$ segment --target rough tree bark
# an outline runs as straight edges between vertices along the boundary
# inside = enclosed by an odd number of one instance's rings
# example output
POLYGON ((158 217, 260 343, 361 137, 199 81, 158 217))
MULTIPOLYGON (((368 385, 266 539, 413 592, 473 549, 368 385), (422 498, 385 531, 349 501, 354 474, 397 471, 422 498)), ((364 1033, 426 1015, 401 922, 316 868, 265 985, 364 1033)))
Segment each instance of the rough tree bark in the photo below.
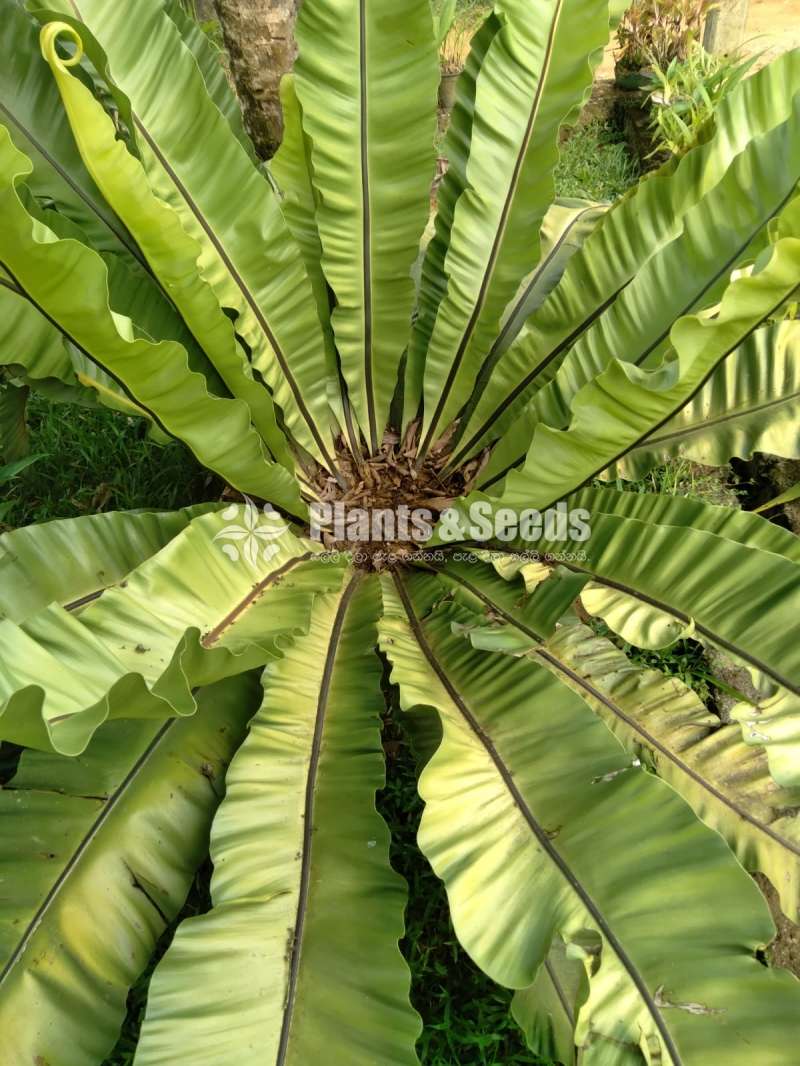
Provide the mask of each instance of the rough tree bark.
POLYGON ((230 70, 242 107, 246 126, 261 159, 268 159, 275 153, 282 137, 282 115, 279 96, 280 79, 293 65, 296 53, 294 27, 299 0, 214 0, 230 62, 230 70))
POLYGON ((706 20, 703 44, 707 51, 715 53, 733 53, 744 41, 746 24, 749 11, 749 0, 724 0, 711 10, 706 20))

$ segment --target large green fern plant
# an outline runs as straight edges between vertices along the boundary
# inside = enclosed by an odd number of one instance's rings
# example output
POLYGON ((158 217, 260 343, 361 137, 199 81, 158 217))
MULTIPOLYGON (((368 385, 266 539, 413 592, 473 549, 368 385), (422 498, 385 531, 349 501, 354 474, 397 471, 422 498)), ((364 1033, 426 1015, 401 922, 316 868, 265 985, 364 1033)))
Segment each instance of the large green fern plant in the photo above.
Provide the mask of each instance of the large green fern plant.
POLYGON ((475 38, 448 136, 449 168, 428 230, 438 56, 428 0, 305 0, 297 29, 301 56, 285 89, 286 139, 268 174, 257 165, 217 59, 174 0, 53 0, 48 11, 0 2, 0 318, 4 452, 22 451, 27 391, 76 402, 102 402, 146 419, 157 439, 179 438, 235 492, 228 500, 174 513, 114 513, 21 529, 0 537, 0 736, 27 749, 0 795, 0 1036, 3 1066, 94 1066, 110 1051, 124 1015, 126 996, 179 907, 211 833, 213 910, 184 923, 153 977, 136 1065, 413 1064, 419 1027, 401 954, 404 897, 374 800, 382 781, 382 669, 389 670, 420 759, 421 848, 446 886, 458 939, 493 979, 516 990, 513 1010, 533 1050, 565 1063, 784 1066, 796 1059, 797 982, 763 963, 773 921, 749 871, 767 874, 791 918, 800 903, 799 541, 762 518, 689 500, 621 492, 599 479, 633 478, 676 453, 713 464, 760 449, 797 457, 800 325, 792 316, 800 282, 800 56, 787 55, 737 87, 691 153, 648 177, 612 208, 551 204, 560 129, 579 112, 618 6, 594 0, 500 0, 475 38), (308 506, 315 502, 426 505, 452 522, 476 503, 500 518, 564 501, 591 514, 591 537, 566 551, 551 528, 534 544, 499 533, 422 552, 419 544, 326 544, 308 537, 308 506), (592 615, 635 645, 659 649, 688 634, 747 666, 762 697, 723 724, 680 682, 638 667, 585 623, 592 615))

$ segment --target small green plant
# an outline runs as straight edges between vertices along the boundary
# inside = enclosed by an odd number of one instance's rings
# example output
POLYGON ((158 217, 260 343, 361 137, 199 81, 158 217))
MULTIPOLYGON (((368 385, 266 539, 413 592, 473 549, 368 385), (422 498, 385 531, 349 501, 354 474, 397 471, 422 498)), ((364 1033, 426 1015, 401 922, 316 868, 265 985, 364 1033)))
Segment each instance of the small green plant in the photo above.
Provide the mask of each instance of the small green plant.
POLYGON ((716 505, 737 507, 742 490, 731 485, 726 476, 728 469, 706 466, 686 458, 676 458, 656 467, 639 480, 626 482, 620 478, 616 484, 617 489, 643 493, 656 493, 664 495, 695 498, 716 505))
POLYGON ((652 89, 649 96, 652 112, 651 122, 654 133, 654 155, 667 151, 679 156, 684 154, 698 143, 701 131, 723 99, 746 75, 757 58, 719 55, 708 53, 698 42, 692 42, 684 59, 673 58, 666 67, 661 66, 655 53, 650 53, 652 89))

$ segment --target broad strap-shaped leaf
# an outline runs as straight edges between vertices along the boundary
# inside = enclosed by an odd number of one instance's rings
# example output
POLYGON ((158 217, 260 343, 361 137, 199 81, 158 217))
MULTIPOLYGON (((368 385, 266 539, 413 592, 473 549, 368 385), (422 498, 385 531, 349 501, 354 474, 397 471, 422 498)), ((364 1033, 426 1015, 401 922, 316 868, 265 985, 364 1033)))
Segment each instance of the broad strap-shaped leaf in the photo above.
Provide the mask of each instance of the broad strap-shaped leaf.
POLYGON ((181 908, 192 879, 206 851, 211 820, 224 790, 225 771, 245 732, 247 720, 257 707, 257 688, 251 676, 216 684, 200 693, 198 714, 186 721, 110 723, 102 729, 82 757, 75 760, 34 752, 24 752, 14 779, 0 791, 3 831, 0 847, 0 1024, 3 1029, 3 1066, 28 1066, 46 1063, 61 1066, 98 1066, 112 1049, 125 1016, 127 992, 145 969, 159 937, 181 908))
POLYGON ((752 1062, 754 1041, 764 1062, 778 1066, 792 1054, 785 1019, 800 995, 796 981, 786 973, 766 969, 754 959, 755 949, 774 935, 765 902, 719 836, 698 822, 689 807, 665 784, 634 765, 607 728, 575 693, 531 661, 477 652, 450 627, 470 619, 470 612, 451 605, 431 610, 442 588, 430 575, 407 580, 397 574, 395 592, 384 578, 386 611, 381 636, 404 707, 435 706, 442 723, 443 741, 421 774, 419 785, 425 807, 418 841, 436 872, 445 881, 456 933, 471 955, 495 980, 523 989, 534 981, 557 936, 585 957, 590 991, 576 1018, 575 1044, 591 1048, 596 1061, 622 1061, 619 1044, 634 1056, 676 1066, 735 1066, 752 1062), (726 899, 727 905, 709 913, 708 898, 726 899))
MULTIPOLYGON (((691 627, 692 635, 725 651, 772 684, 800 693, 800 656, 793 638, 793 618, 800 607, 800 569, 796 561, 699 529, 648 522, 616 513, 608 506, 608 514, 595 508, 590 515, 591 536, 565 558, 565 541, 540 539, 533 545, 539 553, 561 557, 560 566, 610 591, 612 598, 619 593, 632 602, 640 602, 647 613, 655 609, 685 627, 691 627)), ((513 544, 487 541, 481 545, 506 553, 531 550, 532 543, 518 541, 513 544)), ((639 633, 624 631, 625 639, 642 647, 639 633)))
POLYGON ((136 1062, 137 1066, 173 1065, 176 1055, 199 1066, 232 1062, 245 1066, 301 1066, 318 1061, 361 1066, 415 1064, 414 1044, 420 1024, 408 1001, 410 979, 397 945, 403 929, 403 890, 388 862, 389 831, 375 809, 375 792, 384 782, 380 733, 381 667, 374 650, 380 593, 376 578, 351 574, 341 593, 317 601, 309 633, 264 674, 265 700, 228 774, 226 798, 215 821, 212 836, 212 912, 183 924, 153 979, 136 1062))
POLYGON ((208 511, 221 510, 221 504, 204 504, 169 512, 145 511, 103 513, 71 519, 56 520, 13 530, 0 535, 0 617, 19 624, 52 602, 74 611, 98 598, 104 590, 121 582, 128 574, 157 553, 195 518, 208 511))
POLYGON ((705 822, 722 834, 747 870, 764 872, 778 891, 783 910, 794 922, 800 918, 800 824, 797 819, 800 791, 781 788, 773 781, 763 748, 746 745, 737 724, 721 726, 718 719, 708 714, 695 694, 676 678, 635 667, 613 644, 580 625, 563 627, 547 642, 546 650, 575 675, 572 685, 590 700, 625 743, 638 753, 645 752, 661 777, 679 791, 705 822))
POLYGON ((296 90, 303 109, 303 126, 312 143, 313 180, 319 196, 316 217, 323 254, 322 267, 336 298, 332 322, 350 403, 373 454, 381 444, 415 299, 411 272, 428 215, 428 196, 434 168, 435 99, 440 73, 428 0, 318 0, 301 8, 297 24, 299 54, 295 67, 296 90))
POLYGON ((559 128, 576 112, 591 85, 592 75, 609 32, 608 4, 603 0, 547 0, 533 9, 523 0, 505 0, 497 6, 502 26, 489 45, 477 79, 466 188, 456 205, 444 269, 448 289, 438 308, 425 363, 423 448, 427 448, 457 415, 470 396, 480 368, 499 331, 502 316, 519 285, 539 260, 538 232, 554 196, 553 170, 557 162, 559 128))
POLYGON ((795 195, 800 181, 800 138, 796 137, 800 119, 800 96, 798 92, 790 118, 747 146, 732 164, 722 181, 685 215, 682 233, 656 253, 640 270, 609 309, 578 341, 552 380, 533 400, 541 420, 558 428, 569 423, 570 403, 582 385, 591 380, 615 357, 638 365, 655 366, 668 343, 672 324, 683 315, 715 306, 727 286, 732 272, 755 260, 769 244, 769 223, 795 195), (780 167, 773 166, 776 158, 783 160, 780 167))
POLYGON ((737 508, 712 504, 700 498, 676 496, 667 494, 631 492, 599 487, 583 489, 569 498, 570 507, 587 509, 592 515, 596 512, 630 517, 641 522, 703 530, 743 545, 781 556, 800 565, 800 537, 752 512, 743 511, 737 508))
POLYGON ((418 299, 408 348, 404 382, 404 425, 418 417, 423 393, 423 380, 427 350, 440 304, 447 291, 447 276, 443 267, 450 241, 456 204, 467 186, 467 163, 470 153, 478 76, 491 42, 501 27, 500 20, 492 10, 472 38, 464 69, 458 77, 456 101, 450 119, 442 151, 447 161, 447 169, 437 192, 432 235, 424 250, 420 274, 418 299))
POLYGON ((16 0, 0 0, 0 45, 4 59, 0 73, 0 121, 8 125, 16 145, 33 160, 33 171, 28 182, 36 195, 53 201, 61 212, 84 229, 97 249, 123 252, 143 261, 133 239, 107 204, 84 167, 77 151, 65 116, 59 104, 58 95, 40 52, 38 26, 16 0))
POLYGON ((301 445, 331 466, 331 451, 322 334, 300 253, 290 236, 271 186, 250 158, 223 115, 208 95, 200 68, 159 0, 137 0, 135 20, 114 0, 51 0, 49 8, 83 21, 106 54, 110 76, 130 102, 137 145, 155 193, 178 212, 184 227, 201 245, 200 269, 222 305, 237 311, 236 329, 251 349, 253 366, 264 378, 284 416, 289 433, 301 445))
POLYGON ((208 94, 228 122, 234 134, 252 160, 257 162, 257 155, 246 131, 239 101, 225 70, 222 51, 212 42, 202 26, 183 9, 182 0, 164 0, 164 9, 176 26, 185 44, 192 53, 201 72, 208 94))
POLYGON ((786 236, 774 244, 769 262, 759 273, 738 278, 727 287, 717 316, 688 315, 678 320, 670 333, 676 356, 650 371, 617 359, 578 392, 572 403, 572 419, 569 429, 561 430, 539 423, 522 468, 510 471, 500 497, 504 505, 545 509, 589 482, 672 419, 702 389, 717 366, 733 352, 780 307, 785 300, 800 289, 800 198, 796 198, 783 213, 795 236, 786 236))
MULTIPOLYGON (((593 508, 588 489, 572 499, 591 508, 591 536, 566 558, 563 540, 538 540, 535 550, 561 558, 560 567, 589 582, 581 592, 582 605, 635 646, 661 648, 686 635, 722 650, 748 669, 763 697, 756 706, 743 705, 737 709, 745 742, 765 748, 773 778, 784 787, 800 787, 798 752, 800 748, 800 663, 793 638, 795 617, 800 605, 797 539, 755 516, 687 501, 600 490, 593 508)), ((526 541, 509 550, 507 542, 488 545, 506 555, 522 550, 527 558, 532 546, 526 541)), ((506 637, 491 646, 509 650, 506 637)))
POLYGON ((117 137, 114 123, 82 81, 69 72, 84 52, 80 33, 65 23, 49 22, 42 31, 42 52, 52 71, 84 164, 106 199, 133 234, 150 265, 196 339, 211 360, 231 394, 247 403, 254 426, 267 444, 273 457, 291 470, 292 461, 277 422, 271 395, 264 385, 255 381, 249 362, 237 342, 233 325, 216 300, 213 290, 198 272, 197 265, 201 250, 200 244, 184 231, 177 213, 152 193, 141 164, 117 137), (65 62, 56 50, 59 36, 75 43, 75 55, 65 62))
POLYGON ((204 377, 188 368, 186 350, 172 340, 156 343, 133 337, 130 321, 112 313, 108 304, 107 269, 98 254, 74 240, 60 240, 25 210, 16 186, 31 171, 28 159, 15 149, 4 129, 0 129, 0 202, 4 223, 0 238, 0 265, 19 293, 45 314, 80 351, 114 377, 164 432, 183 440, 203 463, 244 492, 270 500, 301 516, 304 510, 296 483, 284 468, 268 461, 262 440, 251 426, 248 408, 242 401, 210 396, 204 377), (81 287, 81 301, 75 301, 70 290, 58 282, 63 276, 71 276, 81 287), (208 425, 216 427, 213 435, 209 436, 208 425))
POLYGON ((17 624, 9 619, 0 621, 0 736, 27 746, 79 755, 101 722, 113 717, 164 717, 193 714, 196 706, 192 688, 259 666, 278 656, 296 635, 306 631, 315 593, 339 586, 343 571, 334 559, 312 559, 319 546, 294 538, 278 515, 262 516, 252 504, 198 517, 151 558, 76 614, 56 601, 17 624))
POLYGON ((722 725, 718 717, 708 712, 698 696, 679 679, 635 665, 609 641, 576 622, 560 626, 548 639, 531 624, 531 605, 520 597, 519 589, 476 561, 449 564, 440 571, 441 579, 476 599, 482 621, 492 619, 487 626, 464 630, 475 648, 504 650, 503 639, 510 654, 527 654, 576 691, 607 723, 633 753, 642 756, 690 803, 700 817, 724 836, 747 870, 766 873, 780 894, 783 909, 795 921, 800 914, 800 824, 796 818, 800 793, 779 788, 771 778, 764 751, 745 745, 738 725, 722 725))
POLYGON ((582 200, 562 199, 554 202, 543 219, 540 236, 540 259, 533 271, 524 277, 514 297, 505 310, 499 332, 488 355, 488 362, 492 365, 514 341, 527 320, 543 303, 561 279, 571 258, 593 231, 610 205, 582 200))
POLYGON ((339 368, 331 324, 331 293, 322 268, 322 247, 316 218, 318 195, 313 183, 310 139, 302 127, 302 111, 295 88, 294 75, 290 73, 281 78, 280 94, 283 123, 283 135, 279 148, 267 165, 271 176, 278 187, 282 212, 292 236, 299 246, 311 284, 324 337, 327 367, 329 403, 341 426, 347 425, 339 382, 339 368))
POLYGON ((642 181, 614 205, 569 264, 564 277, 496 367, 471 417, 459 455, 467 455, 488 441, 499 438, 512 425, 537 387, 548 379, 577 339, 610 305, 653 255, 680 234, 686 213, 723 179, 733 161, 749 144, 789 119, 800 88, 800 57, 796 52, 785 54, 740 84, 717 108, 704 143, 642 181))
MULTIPOLYGON (((568 958, 566 946, 559 940, 555 940, 550 952, 531 987, 516 992, 512 1001, 512 1015, 522 1029, 529 1047, 545 1060, 552 1059, 566 1066, 576 1066, 576 1053, 574 1031, 579 1006, 585 997, 588 986, 585 969, 579 958, 568 958)), ((642 1062, 639 1050, 616 1048, 618 1057, 615 1061, 618 1066, 624 1066, 624 1055, 629 1054, 629 1060, 637 1066, 642 1062)))
POLYGON ((800 323, 788 320, 759 329, 718 368, 698 395, 672 419, 624 457, 609 474, 636 480, 670 458, 684 456, 704 465, 714 466, 723 465, 732 457, 748 459, 757 451, 793 458, 800 456, 800 323))

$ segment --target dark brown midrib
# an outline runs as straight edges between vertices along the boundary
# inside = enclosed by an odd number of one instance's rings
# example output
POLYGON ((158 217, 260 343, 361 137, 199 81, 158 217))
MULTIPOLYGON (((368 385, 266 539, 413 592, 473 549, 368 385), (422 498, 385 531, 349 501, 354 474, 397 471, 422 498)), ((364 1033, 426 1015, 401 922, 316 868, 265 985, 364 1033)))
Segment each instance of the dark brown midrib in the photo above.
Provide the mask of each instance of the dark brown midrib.
MULTIPOLYGON (((573 229, 584 216, 597 208, 593 206, 583 209, 573 218, 545 257, 536 268, 530 281, 516 300, 476 377, 476 386, 465 409, 463 418, 467 423, 481 394, 481 382, 488 381, 497 359, 496 354, 514 324, 516 316, 525 303, 546 269, 566 242, 573 229)), ((460 452, 450 460, 445 469, 456 468, 479 437, 480 430, 460 452)))
POLYGON ((363 575, 359 572, 352 577, 343 594, 336 613, 328 646, 318 698, 313 738, 306 783, 303 819, 303 834, 300 884, 296 917, 292 933, 289 973, 276 1066, 284 1066, 287 1056, 296 999, 302 951, 302 944, 308 905, 311 874, 311 854, 314 829, 314 802, 327 708, 335 663, 348 607, 363 575))
MULTIPOLYGON (((800 844, 795 844, 778 834, 769 826, 755 818, 743 807, 733 801, 687 764, 674 752, 655 737, 635 719, 631 717, 609 697, 557 658, 552 653, 540 646, 534 652, 549 663, 552 668, 565 676, 604 706, 644 740, 646 744, 658 752, 737 816, 771 838, 778 844, 800 857, 800 844)), ((529 627, 519 621, 482 591, 460 576, 450 572, 442 571, 446 580, 453 580, 460 584, 502 617, 510 624, 540 645, 544 644, 544 638, 529 627)))
POLYGON ((424 456, 435 438, 436 429, 483 308, 499 255, 525 159, 531 140, 543 93, 548 79, 557 32, 564 0, 557 0, 550 27, 546 46, 539 72, 539 77, 522 142, 518 151, 510 184, 505 197, 500 218, 474 307, 452 362, 425 438, 420 447, 420 454, 424 456))
POLYGON ((293 557, 254 586, 244 599, 239 602, 217 625, 202 637, 201 644, 204 648, 208 648, 217 642, 227 629, 236 622, 241 615, 272 585, 296 566, 312 557, 313 552, 307 552, 299 556, 293 557))
MULTIPOLYGON (((556 358, 571 347, 576 340, 610 307, 629 282, 619 288, 602 304, 577 325, 575 329, 532 369, 512 390, 487 418, 481 426, 448 465, 453 466, 458 465, 489 431, 496 420, 503 415, 516 400, 533 382, 538 375, 556 358)), ((517 461, 510 466, 516 465, 517 461)))
MULTIPOLYGON (((329 470, 333 471, 335 467, 303 397, 300 387, 289 367, 284 353, 266 318, 241 274, 234 265, 227 252, 207 221, 187 189, 163 154, 149 130, 135 111, 131 109, 132 118, 136 128, 140 132, 225 265, 239 290, 256 318, 274 353, 289 387, 292 391, 298 409, 309 429, 329 470)), ((75 0, 69 0, 77 18, 85 22, 75 0)))
POLYGON ((559 1002, 567 1018, 569 1025, 574 1029, 575 1022, 574 1015, 566 996, 565 992, 552 965, 549 958, 546 958, 544 962, 545 969, 553 987, 559 1002))
POLYGON ((359 34, 360 124, 360 151, 362 230, 362 258, 364 305, 364 370, 370 440, 372 453, 377 454, 379 447, 374 389, 374 374, 372 286, 372 247, 370 189, 370 181, 368 159, 368 120, 366 43, 366 0, 359 0, 359 34))
POLYGON ((399 574, 395 572, 394 579, 412 631, 426 660, 471 730, 484 747, 505 786, 542 850, 546 853, 593 919, 631 979, 646 1006, 675 1066, 682 1066, 682 1060, 655 1000, 641 975, 597 905, 560 854, 555 848, 549 836, 539 824, 515 783, 512 773, 508 770, 493 743, 451 682, 428 643, 407 591, 399 574))
POLYGON ((71 176, 48 151, 25 125, 0 100, 0 110, 10 120, 33 145, 40 154, 90 210, 130 253, 150 276, 153 276, 151 268, 130 235, 126 231, 119 229, 101 213, 97 209, 93 202, 84 192, 71 176))
POLYGON ((667 441, 691 436, 704 431, 711 426, 719 425, 745 418, 773 408, 782 406, 800 397, 800 390, 782 396, 777 399, 738 409, 726 414, 706 419, 701 422, 691 423, 684 429, 654 437, 649 437, 634 450, 648 449, 667 441))
POLYGON ((0 974, 0 986, 8 976, 24 952, 41 921, 71 873, 104 824, 113 812, 120 799, 135 779, 161 743, 165 736, 178 720, 173 718, 165 723, 136 762, 120 785, 107 799, 104 806, 77 847, 26 927, 0 974))

